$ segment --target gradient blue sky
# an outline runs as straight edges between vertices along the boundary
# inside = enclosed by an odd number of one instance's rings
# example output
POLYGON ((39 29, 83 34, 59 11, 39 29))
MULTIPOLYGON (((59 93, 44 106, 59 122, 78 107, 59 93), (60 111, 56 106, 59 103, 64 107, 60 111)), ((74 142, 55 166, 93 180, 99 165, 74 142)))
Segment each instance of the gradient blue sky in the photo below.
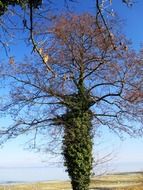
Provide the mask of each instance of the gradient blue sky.
MULTIPOLYGON (((40 173, 39 169, 39 175, 41 178, 36 175, 35 172, 27 173, 16 169, 15 176, 14 178, 12 170, 6 170, 10 167, 11 169, 14 167, 39 167, 50 166, 45 161, 49 159, 49 155, 38 154, 24 150, 23 149, 23 145, 26 137, 19 137, 18 139, 11 141, 4 146, 0 151, 0 180, 8 180, 10 179, 15 180, 19 179, 20 180, 25 180, 29 179, 33 180, 60 179, 68 176, 64 172, 63 168, 58 168, 55 165, 51 167, 47 168, 40 173), (21 176, 21 172, 24 174, 21 176)), ((133 139, 126 136, 124 140, 122 141, 116 136, 113 134, 108 132, 108 130, 104 130, 102 137, 96 151, 102 155, 107 154, 105 153, 113 152, 113 159, 109 165, 110 170, 117 171, 124 171, 143 170, 143 153, 142 149, 143 145, 143 138, 133 139)), ((129 39, 131 39, 133 43, 133 46, 137 51, 143 41, 143 24, 142 20, 143 16, 143 1, 139 0, 135 3, 133 7, 129 8, 122 4, 120 0, 113 0, 113 8, 115 12, 117 12, 120 17, 123 21, 124 25, 122 29, 129 39)), ((11 55, 15 55, 15 59, 19 59, 25 55, 23 54, 29 53, 29 49, 19 40, 16 41, 18 42, 11 50, 11 55), (18 55, 16 54, 18 50, 18 55)), ((87 10, 93 12, 94 10, 94 0, 90 0, 91 4, 90 5, 89 0, 85 0, 79 5, 72 4, 73 10, 74 10, 76 5, 78 7, 78 11, 82 12, 87 10)), ((10 121, 1 119, 0 121, 1 125, 5 125, 5 124, 10 121)), ((52 160, 55 161, 55 158, 52 160)))

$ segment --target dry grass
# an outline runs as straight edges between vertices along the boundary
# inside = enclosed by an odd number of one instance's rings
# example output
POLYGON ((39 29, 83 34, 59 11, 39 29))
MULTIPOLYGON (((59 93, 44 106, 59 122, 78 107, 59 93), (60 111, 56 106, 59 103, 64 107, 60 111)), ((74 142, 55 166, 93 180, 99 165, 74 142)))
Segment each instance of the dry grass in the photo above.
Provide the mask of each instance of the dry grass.
POLYGON ((137 188, 138 186, 138 188, 143 186, 143 173, 127 173, 125 174, 118 174, 102 176, 98 178, 97 177, 91 180, 91 187, 94 188, 94 187, 101 188, 107 188, 117 190, 115 189, 121 190, 122 188, 122 190, 126 189, 127 190, 131 190, 132 187, 132 190, 136 187, 137 188))
MULTIPOLYGON (((109 175, 98 177, 92 178, 91 180, 90 189, 94 190, 98 189, 99 190, 143 190, 143 173, 128 173, 124 174, 119 174, 109 175)), ((62 181, 54 181, 52 182, 39 183, 31 184, 24 184, 4 186, 0 186, 0 190, 69 190, 71 189, 70 182, 68 181, 60 182, 62 181)))

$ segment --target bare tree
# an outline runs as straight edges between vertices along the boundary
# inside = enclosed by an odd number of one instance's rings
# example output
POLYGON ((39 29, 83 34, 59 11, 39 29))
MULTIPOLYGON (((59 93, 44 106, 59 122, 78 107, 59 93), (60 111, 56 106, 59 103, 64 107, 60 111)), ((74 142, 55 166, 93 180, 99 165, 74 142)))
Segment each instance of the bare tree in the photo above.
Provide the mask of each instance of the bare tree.
POLYGON ((34 149, 38 145, 45 146, 47 150, 53 151, 62 145, 62 154, 64 158, 66 167, 71 180, 73 190, 87 190, 89 185, 93 159, 92 157, 93 137, 98 127, 106 126, 111 130, 120 135, 124 132, 130 135, 134 135, 142 132, 143 114, 143 74, 142 70, 143 66, 142 57, 142 53, 137 54, 131 47, 130 42, 115 28, 116 22, 111 22, 110 25, 113 29, 112 41, 107 37, 108 31, 104 24, 99 28, 99 20, 97 24, 95 17, 89 14, 78 15, 68 14, 55 19, 50 26, 38 27, 35 31, 38 39, 44 36, 44 41, 40 46, 38 50, 43 57, 42 62, 40 58, 27 59, 22 63, 12 64, 7 66, 3 64, 2 66, 1 73, 10 85, 8 90, 9 94, 8 98, 3 100, 3 105, 1 105, 1 112, 10 114, 14 121, 13 125, 2 127, 0 131, 1 143, 9 139, 25 134, 31 135, 34 149), (137 126, 136 122, 141 124, 137 126))
MULTIPOLYGON (((29 13, 27 18, 28 20, 28 16, 32 25, 32 23, 33 18, 32 12, 42 7, 39 12, 41 16, 43 13, 46 18, 47 11, 45 11, 42 6, 47 7, 45 8, 49 9, 52 7, 56 7, 57 2, 54 0, 49 0, 45 1, 39 0, 10 0, 4 1, 6 0, 1 0, 0 5, 0 15, 1 17, 6 14, 10 7, 14 7, 17 5, 18 5, 22 8, 21 11, 20 15, 22 15, 25 11, 29 11, 29 13), (54 6, 51 6, 52 5, 54 6)), ((106 16, 107 14, 111 16, 115 15, 114 14, 114 10, 113 12, 112 5, 113 1, 111 0, 95 0, 96 10, 95 15, 96 13, 96 18, 97 20, 99 16, 103 22, 106 26, 107 28, 107 24, 106 20, 107 18, 106 16)), ((75 3, 79 6, 82 2, 83 1, 69 0, 63 0, 58 4, 64 5, 69 11, 70 3, 73 2, 75 3)), ((124 3, 129 6, 132 6, 134 2, 133 0, 121 0, 122 3, 124 3)), ((27 20, 25 18, 23 21, 24 26, 28 25, 26 24, 27 20)), ((32 26, 28 28, 31 30, 32 30, 32 26)), ((93 5, 94 7, 94 2, 93 5)), ((14 15, 14 12, 13 13, 14 15)))
MULTIPOLYGON (((51 19, 51 17, 47 17, 49 10, 53 12, 53 8, 56 8, 58 3, 56 1, 52 0, 43 1, 41 0, 10 0, 6 1, 2 0, 0 3, 0 26, 1 32, 0 30, 1 35, 0 44, 4 49, 6 54, 10 61, 13 60, 13 55, 10 55, 9 51, 10 49, 10 45, 9 40, 10 42, 13 37, 14 39, 14 33, 13 31, 17 30, 22 31, 25 27, 29 32, 27 38, 31 43, 33 47, 33 50, 36 51, 39 56, 44 60, 42 56, 39 51, 38 44, 38 43, 34 38, 33 34, 34 26, 37 20, 37 14, 38 16, 38 21, 42 22, 41 19, 42 17, 46 19, 51 19), (20 18, 23 24, 23 26, 21 25, 22 28, 18 28, 17 25, 12 17, 12 15, 18 15, 20 18), (21 11, 16 11, 15 7, 18 7, 16 6, 21 6, 21 11), (7 38, 5 38, 5 34, 7 34, 7 38), (10 9, 12 8, 13 10, 10 9)), ((115 12, 113 11, 112 6, 113 1, 111 0, 95 0, 95 5, 93 4, 94 8, 95 6, 96 4, 96 9, 95 13, 96 17, 96 21, 101 20, 105 26, 108 32, 108 36, 112 42, 112 33, 110 33, 110 27, 108 26, 108 22, 107 15, 113 16, 115 12)), ((79 6, 82 2, 83 1, 67 0, 63 0, 61 1, 60 1, 59 5, 63 7, 64 6, 69 12, 70 8, 71 2, 78 5, 79 6)), ((121 2, 125 3, 126 5, 130 6, 134 3, 133 2, 132 0, 122 0, 121 2)))

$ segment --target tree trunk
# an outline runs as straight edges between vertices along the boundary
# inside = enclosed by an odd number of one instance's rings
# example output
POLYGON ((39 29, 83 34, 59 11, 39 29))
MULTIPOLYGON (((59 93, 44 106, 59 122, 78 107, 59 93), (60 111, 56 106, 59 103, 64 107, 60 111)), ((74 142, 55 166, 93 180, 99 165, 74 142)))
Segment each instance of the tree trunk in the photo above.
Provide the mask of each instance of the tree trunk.
POLYGON ((91 129, 92 127, 91 122, 92 116, 91 111, 89 111, 83 112, 83 110, 77 111, 76 109, 76 112, 70 112, 66 114, 65 115, 66 124, 64 132, 63 145, 63 154, 65 161, 65 165, 67 168, 68 173, 70 178, 71 178, 72 189, 75 190, 88 190, 90 179, 92 167, 92 140, 91 129))

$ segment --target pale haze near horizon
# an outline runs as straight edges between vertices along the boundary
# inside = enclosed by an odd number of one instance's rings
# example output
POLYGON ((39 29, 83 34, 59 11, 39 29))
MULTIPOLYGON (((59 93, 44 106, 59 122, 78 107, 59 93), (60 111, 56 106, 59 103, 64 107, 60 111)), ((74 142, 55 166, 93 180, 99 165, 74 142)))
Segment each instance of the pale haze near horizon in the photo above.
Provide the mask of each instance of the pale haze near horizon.
MULTIPOLYGON (((63 167, 63 164, 53 164, 56 162, 61 162, 62 158, 53 157, 47 154, 30 152, 27 150, 23 150, 23 144, 20 142, 25 142, 19 138, 16 142, 16 140, 10 142, 3 147, 5 148, 0 149, 0 181, 35 181, 58 180, 65 180, 69 178, 63 167)), ((143 171, 143 151, 139 151, 143 148, 143 139, 137 139, 127 138, 123 141, 122 141, 114 135, 110 134, 106 135, 101 139, 105 139, 97 146, 97 151, 100 155, 99 158, 111 152, 111 160, 103 165, 94 169, 96 175, 103 171, 107 173, 127 172, 138 171, 143 171), (95 171, 100 169, 101 171, 95 171), (112 140, 110 139, 112 135, 112 140)), ((98 155, 95 155, 95 159, 96 157, 98 155)), ((96 143, 95 146, 96 149, 96 143)))

